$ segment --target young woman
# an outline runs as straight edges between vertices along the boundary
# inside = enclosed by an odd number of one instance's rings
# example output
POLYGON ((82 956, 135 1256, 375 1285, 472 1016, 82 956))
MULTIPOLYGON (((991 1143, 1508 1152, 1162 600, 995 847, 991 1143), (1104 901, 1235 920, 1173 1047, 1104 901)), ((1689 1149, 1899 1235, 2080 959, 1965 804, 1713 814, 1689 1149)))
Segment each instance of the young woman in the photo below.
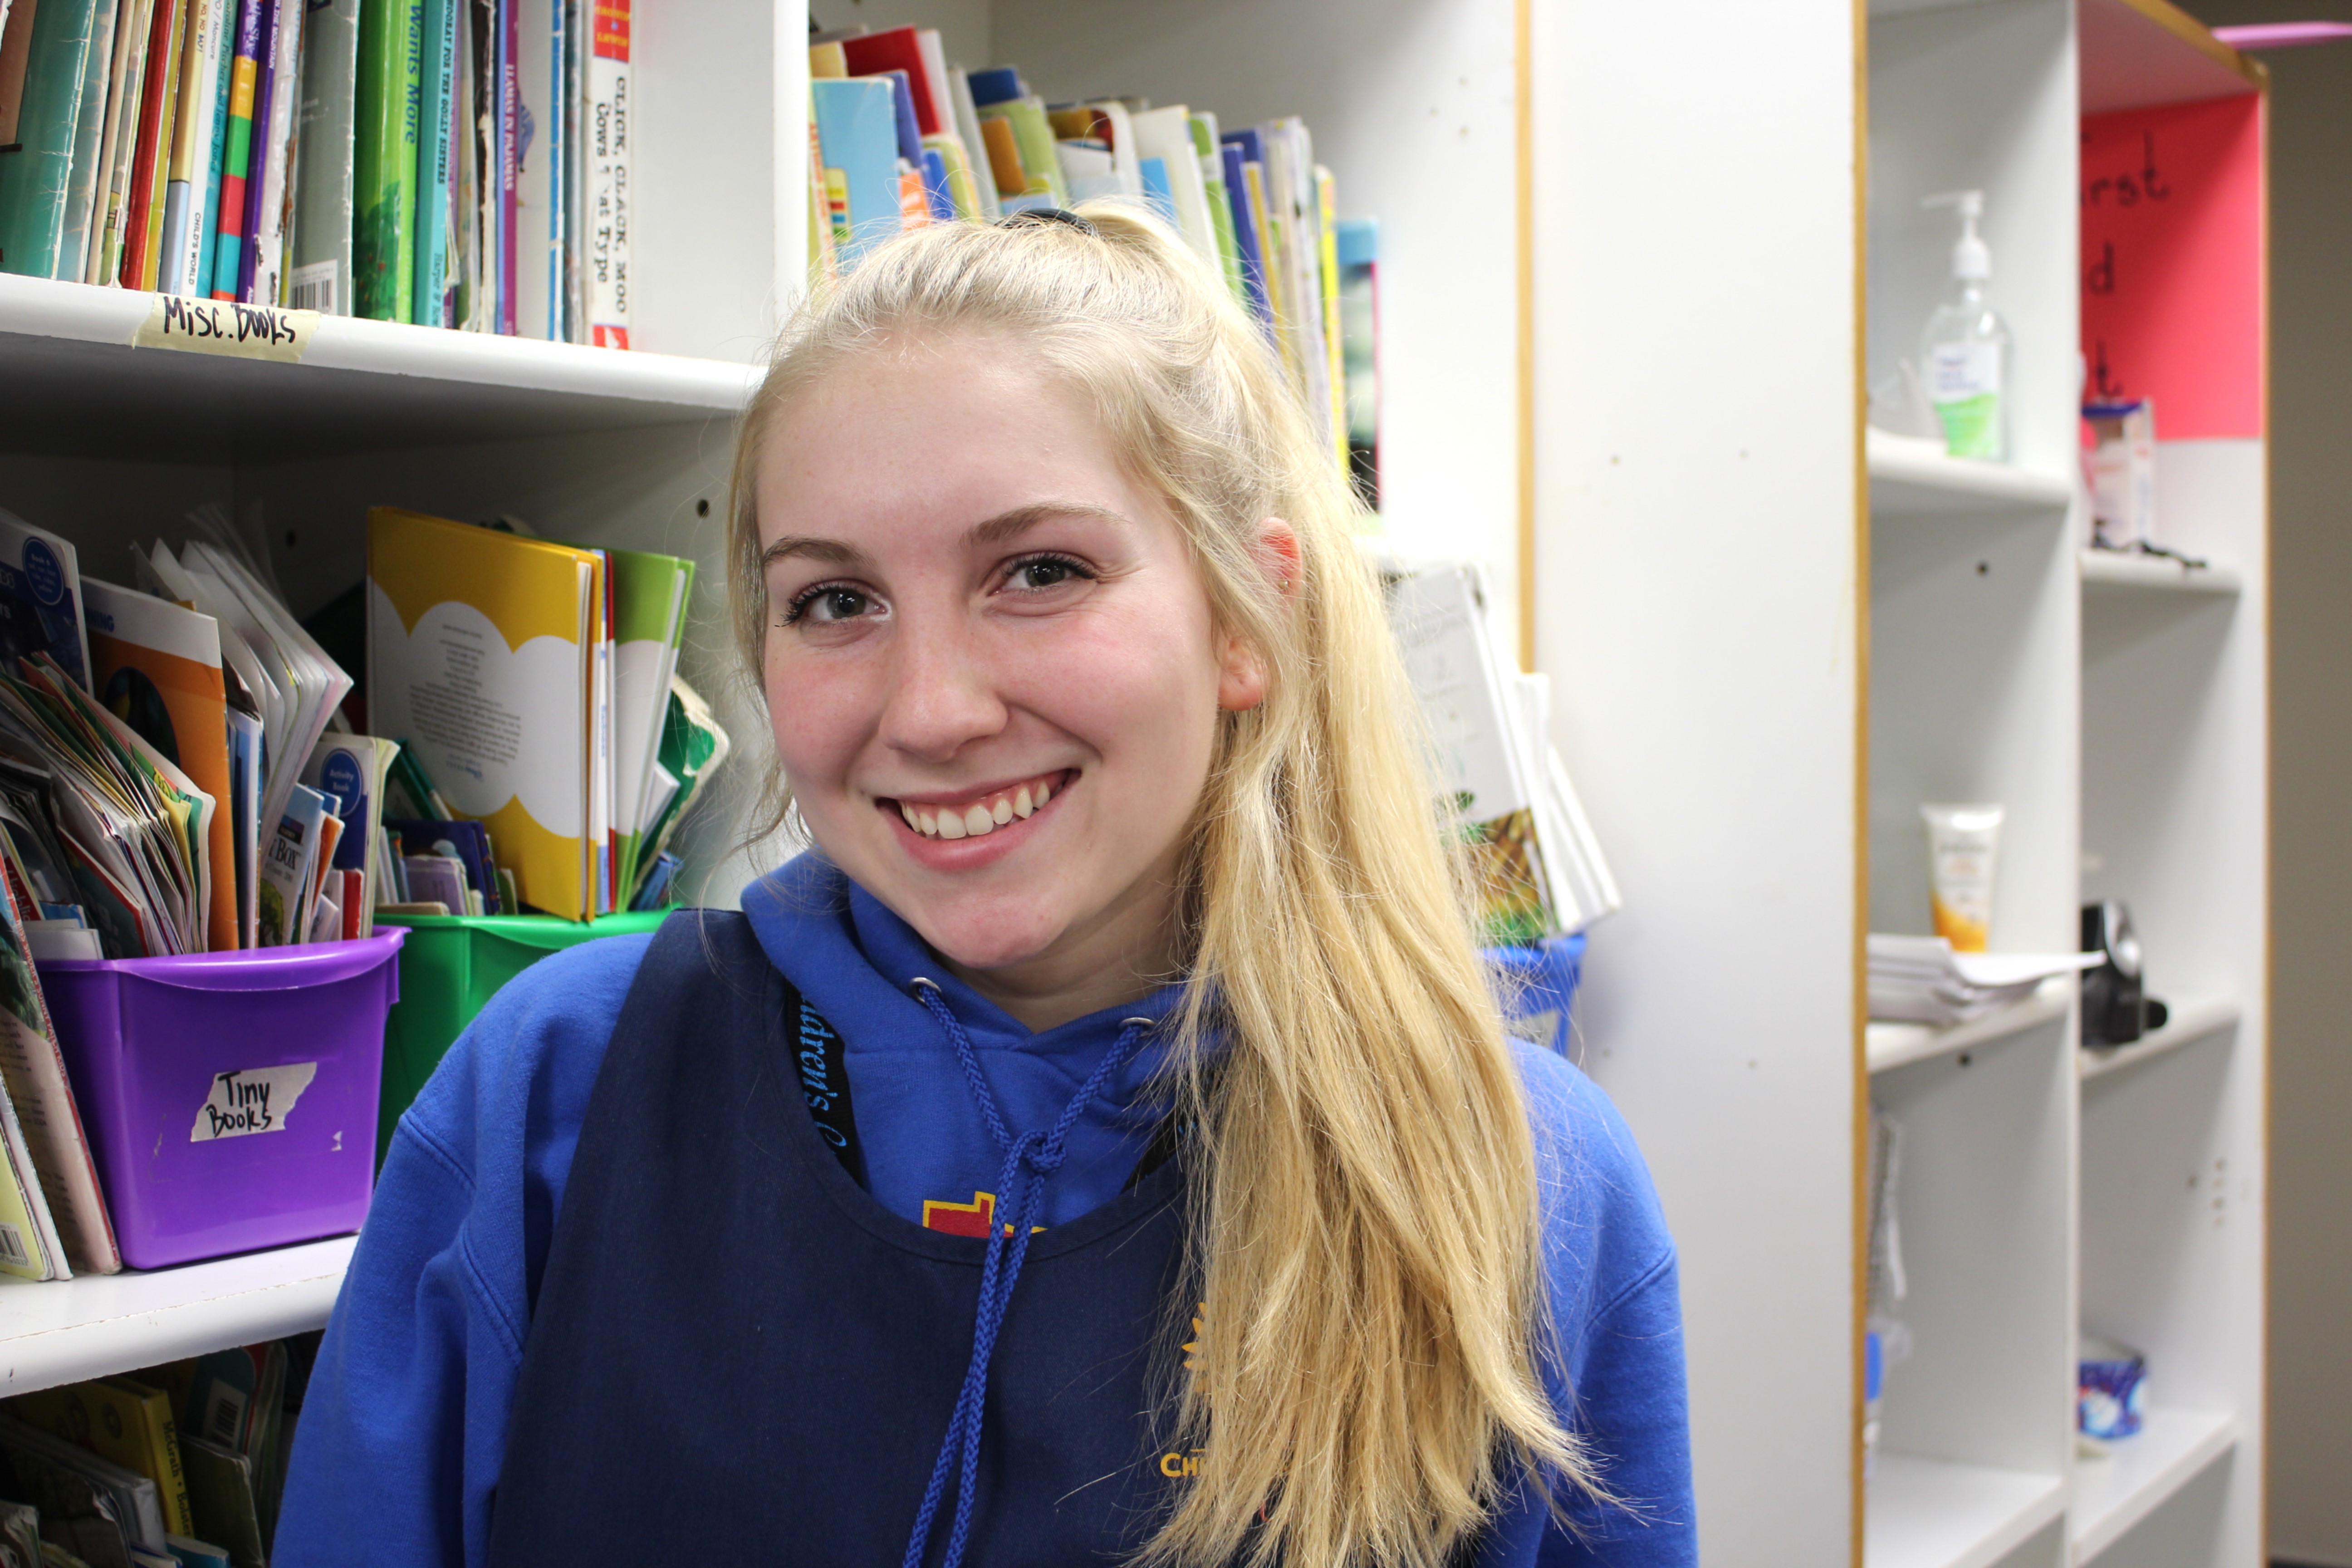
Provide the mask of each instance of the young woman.
POLYGON ((306 1401, 278 1543, 282 1568, 328 1564, 1382 1564, 1695 1562, 1675 1254, 1632 1137, 1599 1091, 1561 1058, 1507 1039, 1448 855, 1372 578, 1356 552, 1347 495, 1259 334, 1214 274, 1150 218, 1092 209, 916 232, 878 248, 790 330, 740 437, 730 547, 741 652, 763 688, 788 796, 815 847, 743 892, 741 914, 676 914, 656 936, 595 942, 533 967, 491 1002, 402 1122, 306 1401))

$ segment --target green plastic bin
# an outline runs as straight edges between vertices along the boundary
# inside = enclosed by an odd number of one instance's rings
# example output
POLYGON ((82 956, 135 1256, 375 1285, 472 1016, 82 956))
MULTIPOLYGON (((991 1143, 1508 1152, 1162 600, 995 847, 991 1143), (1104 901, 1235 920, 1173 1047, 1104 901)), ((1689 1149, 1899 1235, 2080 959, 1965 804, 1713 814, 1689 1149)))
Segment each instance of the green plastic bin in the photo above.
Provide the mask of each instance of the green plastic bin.
POLYGON ((436 1069, 446 1052, 494 994, 520 972, 551 954, 593 938, 653 931, 670 911, 618 911, 586 923, 538 915, 484 917, 378 914, 377 924, 404 926, 409 932, 400 955, 399 999, 391 1008, 386 1026, 380 1104, 377 1157, 380 1165, 396 1123, 436 1069))

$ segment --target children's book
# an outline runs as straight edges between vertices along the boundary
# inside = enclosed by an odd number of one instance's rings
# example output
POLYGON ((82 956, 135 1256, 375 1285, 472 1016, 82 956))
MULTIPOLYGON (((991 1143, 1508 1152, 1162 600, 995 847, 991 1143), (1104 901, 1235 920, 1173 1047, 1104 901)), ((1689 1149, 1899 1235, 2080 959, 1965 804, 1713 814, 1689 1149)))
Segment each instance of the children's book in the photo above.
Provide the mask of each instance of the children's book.
MULTIPOLYGON (((981 217, 992 221, 1001 216, 996 173, 992 165, 992 155, 972 97, 968 72, 952 68, 946 75, 955 129, 973 174, 981 217)), ((1005 130, 1009 140, 1009 125, 1005 130)))
POLYGON ((1192 115, 1184 105, 1175 105, 1137 112, 1129 118, 1138 158, 1161 160, 1175 226, 1194 252, 1212 264, 1219 262, 1217 237, 1192 133, 1192 115))
POLYGON ((195 292, 197 261, 203 247, 200 228, 220 57, 226 31, 224 22, 225 0, 186 0, 178 98, 167 165, 163 240, 158 281, 159 291, 186 295, 195 292))
POLYGON ((26 68, 14 152, 0 157, 0 271, 41 278, 57 277, 74 150, 97 19, 95 0, 41 0, 25 34, 26 68))
POLYGON ((666 721, 670 682, 676 672, 696 567, 691 560, 647 552, 614 551, 613 561, 616 613, 614 702, 615 831, 618 838, 620 904, 640 877, 642 838, 647 824, 646 804, 666 721))
POLYGON ((414 261, 415 292, 411 319, 416 325, 444 325, 448 283, 453 145, 452 96, 455 87, 458 14, 464 0, 425 0, 422 16, 423 41, 416 163, 417 207, 414 261))
POLYGON ((195 265, 191 292, 200 298, 209 297, 214 275, 230 100, 234 78, 239 0, 215 0, 219 14, 220 46, 213 68, 211 124, 203 133, 202 199, 193 217, 195 265))
MULTIPOLYGON (((84 579, 94 693, 103 705, 225 808, 232 802, 226 691, 221 666, 219 626, 213 618, 156 597, 92 579, 84 579)), ((240 947, 234 809, 214 811, 205 841, 210 868, 209 948, 217 952, 240 947)))
POLYGON ((632 131, 635 110, 630 52, 632 33, 631 0, 595 0, 586 68, 587 95, 583 163, 588 182, 583 208, 585 229, 582 237, 588 333, 595 347, 629 349, 632 252, 631 228, 636 201, 632 131))
POLYGON ((416 208, 415 112, 421 90, 422 0, 386 0, 361 7, 355 99, 353 258, 356 316, 403 321, 412 320, 414 306, 414 236, 416 208))
POLYGON ((906 73, 911 87, 908 107, 918 128, 918 137, 935 135, 952 131, 952 125, 939 113, 940 96, 932 78, 929 61, 916 26, 905 26, 885 31, 845 38, 838 43, 849 75, 858 78, 898 71, 906 73))
POLYGON ((127 147, 135 142, 137 112, 142 88, 145 43, 152 0, 122 0, 117 9, 103 127, 94 175, 90 227, 80 279, 89 285, 104 285, 119 279, 121 216, 128 173, 127 147))
POLYGON ((864 250, 902 230, 898 176, 898 129, 894 86, 887 77, 814 80, 811 85, 821 155, 830 181, 833 170, 841 172, 846 196, 846 239, 837 247, 843 267, 852 266, 864 250))
POLYGON ((247 182, 247 244, 241 258, 237 299, 244 303, 282 305, 285 224, 297 97, 299 91, 299 55, 306 8, 305 0, 277 0, 265 37, 266 50, 254 121, 256 134, 262 139, 258 158, 258 178, 247 182))
POLYGON ((372 931, 375 886, 376 844, 382 831, 386 779, 399 749, 395 742, 372 737, 331 733, 319 740, 302 773, 302 783, 336 800, 342 830, 332 855, 332 868, 362 875, 363 900, 356 916, 364 935, 372 931))
POLYGON ((79 100, 58 258, 53 276, 61 279, 79 279, 85 274, 87 251, 92 233, 111 62, 111 46, 121 8, 116 0, 98 0, 93 10, 91 41, 84 61, 84 79, 79 100))
POLYGON ((518 298, 517 334, 525 337, 562 342, 561 269, 562 164, 560 40, 556 30, 562 0, 502 0, 515 28, 516 89, 519 95, 520 133, 517 147, 515 237, 518 298))
POLYGON ((72 544, 57 534, 32 526, 0 509, 0 673, 15 673, 19 658, 46 652, 87 689, 89 663, 77 554, 72 544))
POLYGON ((331 797, 308 786, 296 784, 264 850, 260 868, 260 947, 297 944, 305 939, 324 818, 330 814, 331 797))
POLYGON ((218 1543, 241 1568, 267 1562, 253 1460, 232 1447, 191 1434, 181 1440, 198 1538, 218 1543))
POLYGON ((595 673, 604 630, 604 563, 596 552, 381 507, 369 517, 369 687, 373 727, 409 749, 455 815, 482 822, 489 828, 502 866, 515 871, 522 900, 548 912, 584 921, 596 909, 598 846, 592 843, 595 673))
MULTIPOLYGON (((1027 205, 1067 206, 1073 199, 1063 178, 1055 149, 1055 138, 1042 99, 1033 95, 981 104, 978 111, 984 123, 991 119, 1004 121, 1012 133, 1027 181, 1024 196, 1027 205)), ((1023 203, 1007 203, 1010 211, 1023 203)))
POLYGON ((41 1390, 15 1397, 8 1405, 12 1413, 33 1426, 87 1449, 113 1465, 144 1477, 155 1485, 165 1531, 185 1534, 193 1528, 171 1400, 164 1393, 128 1378, 110 1377, 41 1390))
POLYGON ((302 56, 302 106, 299 124, 301 155, 295 198, 297 219, 289 275, 289 301, 294 308, 349 315, 352 310, 352 216, 356 97, 361 0, 328 0, 308 11, 302 56))
POLYGON ((82 1542, 92 1541, 100 1553, 113 1542, 113 1561, 124 1561, 129 1544, 161 1550, 166 1532, 160 1489, 155 1480, 10 1415, 0 1414, 0 1449, 42 1516, 44 1538, 86 1558, 93 1554, 82 1542))
POLYGON ((0 145, 17 144, 19 119, 30 51, 30 38, 37 0, 23 0, 0 14, 0 145))
POLYGON ((179 89, 188 0, 156 0, 151 26, 148 60, 139 132, 122 282, 124 286, 154 290, 160 276, 170 155, 179 89))
POLYGON ((53 1273, 115 1273, 121 1266, 96 1169, 23 932, 22 914, 12 890, 0 886, 0 911, 5 911, 5 942, 0 942, 0 1079, 10 1110, 11 1163, 18 1153, 32 1169, 26 1207, 36 1194, 46 1212, 46 1227, 38 1212, 32 1216, 36 1231, 52 1251, 53 1273))
POLYGON ((254 116, 266 53, 266 34, 272 0, 238 0, 223 149, 219 195, 215 200, 216 220, 209 297, 215 300, 236 300, 247 241, 247 184, 259 172, 261 148, 254 116))

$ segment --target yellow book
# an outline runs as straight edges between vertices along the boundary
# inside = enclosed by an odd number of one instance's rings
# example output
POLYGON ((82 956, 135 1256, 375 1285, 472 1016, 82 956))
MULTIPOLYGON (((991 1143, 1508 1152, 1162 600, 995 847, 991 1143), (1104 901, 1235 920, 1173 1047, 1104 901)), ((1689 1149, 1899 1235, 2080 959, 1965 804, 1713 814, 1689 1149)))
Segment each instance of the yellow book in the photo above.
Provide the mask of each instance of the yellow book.
POLYGON ((194 1533, 171 1398, 163 1393, 126 1378, 105 1378, 19 1395, 9 1403, 14 1413, 27 1423, 90 1451, 111 1463, 152 1479, 155 1483, 167 1532, 186 1536, 194 1533))
POLYGON ((1321 237, 1318 263, 1320 307, 1327 359, 1330 417, 1337 463, 1343 477, 1349 472, 1348 421, 1346 405, 1346 375, 1340 320, 1335 184, 1330 170, 1318 163, 1313 170, 1321 237))
POLYGON ((610 750, 595 742, 609 732, 595 712, 609 686, 596 674, 604 631, 604 560, 602 553, 387 508, 368 513, 368 687, 373 731, 409 748, 452 810, 489 828, 499 867, 513 873, 521 900, 547 913, 584 921, 596 912, 595 889, 607 864, 604 814, 610 809, 610 750))
POLYGON ((811 46, 809 49, 811 79, 846 79, 849 75, 844 46, 838 41, 811 46))

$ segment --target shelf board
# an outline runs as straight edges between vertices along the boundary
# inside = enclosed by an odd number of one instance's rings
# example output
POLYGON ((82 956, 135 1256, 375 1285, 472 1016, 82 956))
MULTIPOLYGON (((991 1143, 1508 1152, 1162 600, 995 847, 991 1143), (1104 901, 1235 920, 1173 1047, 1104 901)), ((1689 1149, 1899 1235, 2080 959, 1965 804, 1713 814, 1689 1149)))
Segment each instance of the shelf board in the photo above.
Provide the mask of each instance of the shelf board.
POLYGON ((2090 1563, 2236 1445, 2238 1426, 2232 1415, 2156 1407, 2146 1412, 2142 1432, 2113 1443, 2106 1457, 2077 1460, 2069 1528, 2075 1564, 2090 1563))
POLYGON ((320 1328, 329 1317, 357 1238, 342 1237, 150 1272, 131 1271, 55 1282, 0 1284, 0 1395, 17 1394, 320 1328))
POLYGON ((2037 510, 2063 510, 2071 504, 2074 491, 2072 482, 2011 465, 1948 456, 1933 441, 1891 435, 1874 428, 1865 430, 1865 449, 1873 515, 1925 515, 1986 514, 2037 510))
POLYGON ((129 346, 156 300, 149 293, 0 274, 0 451, 206 463, 313 456, 704 421, 733 416, 758 383, 759 367, 340 317, 320 320, 300 363, 129 346))
POLYGON ((1864 1568, 1988 1568, 2062 1514, 2066 1507, 2066 1487, 2062 1478, 1883 1452, 1875 1457, 1866 1499, 1864 1568))
POLYGON ((2221 564, 2192 568, 2172 559, 2100 550, 2079 552, 2081 581, 2085 595, 2137 595, 2143 594, 2171 594, 2230 595, 2242 592, 2242 579, 2235 568, 2221 564))
POLYGON ((2076 9, 2080 73, 2080 113, 2091 115, 2126 109, 2239 95, 2262 89, 2267 79, 2263 66, 2223 43, 2186 13, 2162 0, 2079 0, 2076 9))
POLYGON ((2007 1007, 1964 1023, 1940 1027, 1923 1024, 1884 1021, 1869 1022, 1865 1030, 1865 1054, 1869 1072, 1873 1075, 2000 1039, 2066 1014, 2074 994, 2074 976, 2061 975, 2045 980, 2032 994, 2007 1007))
POLYGON ((2168 1022, 2160 1028, 2147 1032, 2139 1040, 2117 1047, 2084 1047, 2078 1052, 2079 1074, 2084 1080, 2129 1068, 2237 1024, 2242 1016, 2242 1006, 2234 994, 2186 997, 2169 1007, 2168 1022))

